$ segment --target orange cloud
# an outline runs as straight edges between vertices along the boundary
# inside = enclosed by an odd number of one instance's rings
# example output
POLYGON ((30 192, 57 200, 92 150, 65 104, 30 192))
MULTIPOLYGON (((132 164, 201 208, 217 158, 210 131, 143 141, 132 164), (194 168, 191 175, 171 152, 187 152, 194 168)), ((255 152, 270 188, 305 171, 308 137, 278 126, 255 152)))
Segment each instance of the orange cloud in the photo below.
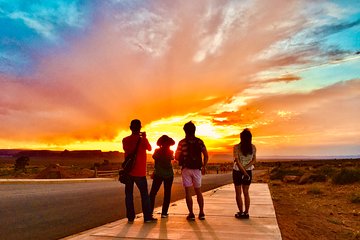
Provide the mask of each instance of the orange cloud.
POLYGON ((302 94, 287 94, 264 96, 248 101, 248 104, 233 112, 226 112, 213 115, 215 124, 220 125, 230 125, 237 126, 239 131, 246 126, 250 126, 253 132, 255 141, 262 149, 262 155, 300 155, 305 152, 311 153, 303 150, 307 147, 311 147, 313 155, 316 151, 316 145, 318 148, 317 154, 331 155, 340 154, 340 149, 347 148, 349 152, 354 152, 356 147, 360 142, 360 127, 357 123, 357 120, 360 116, 356 102, 360 103, 360 79, 354 79, 354 80, 338 83, 325 88, 302 94), (333 146, 332 152, 324 146, 333 146), (220 121, 215 119, 222 118, 226 120, 220 121))
MULTIPOLYGON (((300 31, 308 27, 307 16, 299 13, 306 4, 295 1, 264 1, 243 3, 239 1, 227 2, 199 2, 188 4, 173 1, 157 7, 151 7, 132 12, 119 12, 107 14, 97 22, 81 37, 69 40, 69 49, 57 49, 51 54, 41 57, 41 61, 32 75, 18 78, 0 75, 1 88, 3 93, 0 97, 0 138, 4 141, 24 141, 64 145, 73 143, 93 141, 112 141, 118 137, 120 132, 127 129, 132 118, 140 118, 146 126, 161 119, 185 115, 191 113, 214 118, 212 127, 229 126, 236 125, 238 133, 222 134, 226 140, 225 148, 232 141, 237 141, 241 127, 253 126, 257 138, 291 132, 300 134, 303 125, 312 130, 313 121, 321 125, 320 107, 325 107, 330 115, 330 104, 337 104, 337 100, 351 109, 350 100, 342 99, 343 94, 350 97, 349 93, 341 92, 338 99, 319 91, 303 95, 299 94, 263 96, 247 100, 246 104, 237 110, 224 112, 208 110, 214 105, 228 101, 260 82, 254 81, 260 73, 277 68, 306 63, 313 54, 320 51, 318 47, 312 46, 279 53, 276 45, 290 39, 300 31)), ((278 78, 270 78, 260 83, 301 81, 299 76, 289 74, 278 78)), ((336 92, 343 88, 336 86, 332 91, 336 92)), ((334 120, 329 120, 329 124, 335 124, 334 120)), ((216 144, 215 139, 212 144, 213 149, 216 144)))

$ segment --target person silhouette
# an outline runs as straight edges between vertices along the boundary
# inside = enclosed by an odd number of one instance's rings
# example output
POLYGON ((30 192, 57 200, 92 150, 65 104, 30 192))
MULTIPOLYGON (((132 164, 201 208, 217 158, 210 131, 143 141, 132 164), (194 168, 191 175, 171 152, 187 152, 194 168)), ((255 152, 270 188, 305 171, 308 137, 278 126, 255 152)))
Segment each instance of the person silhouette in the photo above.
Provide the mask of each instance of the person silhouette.
POLYGON ((171 190, 174 178, 174 174, 171 162, 174 158, 174 152, 170 148, 170 146, 174 145, 175 141, 171 138, 166 135, 163 135, 158 139, 157 144, 159 147, 154 152, 153 156, 152 156, 155 161, 154 172, 153 180, 150 192, 150 202, 152 213, 154 208, 156 195, 159 190, 162 183, 164 183, 164 196, 163 200, 161 218, 168 218, 168 211, 170 203, 171 197, 171 190))
POLYGON ((195 125, 190 121, 184 125, 183 129, 185 133, 185 138, 180 141, 176 149, 175 158, 179 163, 182 168, 181 172, 182 176, 183 185, 185 189, 186 198, 186 202, 189 212, 188 216, 185 218, 190 221, 195 220, 195 216, 193 212, 193 202, 191 192, 191 188, 194 187, 194 190, 197 197, 197 201, 199 206, 199 213, 198 217, 201 221, 205 219, 204 208, 204 201, 203 196, 201 190, 201 184, 202 174, 206 174, 206 167, 208 160, 208 153, 204 143, 200 138, 195 137, 195 133, 196 129, 195 125))
POLYGON ((123 148, 125 153, 125 157, 129 154, 133 152, 136 148, 138 141, 139 141, 136 157, 133 169, 129 172, 130 178, 129 182, 125 183, 125 193, 126 215, 128 219, 128 223, 133 223, 135 218, 135 212, 134 207, 133 196, 134 182, 138 188, 140 192, 141 197, 142 209, 144 217, 144 223, 150 223, 155 222, 158 220, 152 216, 150 205, 150 201, 148 193, 148 189, 146 175, 146 151, 151 151, 151 146, 147 138, 145 132, 140 132, 141 128, 141 121, 137 119, 131 120, 130 129, 132 134, 122 139, 123 148))
POLYGON ((236 194, 236 200, 239 211, 235 215, 236 218, 245 219, 249 219, 249 212, 250 202, 249 189, 252 179, 252 171, 254 168, 254 164, 256 161, 256 147, 252 143, 252 135, 249 129, 245 128, 240 134, 240 143, 235 145, 233 148, 234 162, 233 168, 233 172, 232 176, 236 194), (242 191, 244 195, 244 200, 245 208, 243 212, 242 191))

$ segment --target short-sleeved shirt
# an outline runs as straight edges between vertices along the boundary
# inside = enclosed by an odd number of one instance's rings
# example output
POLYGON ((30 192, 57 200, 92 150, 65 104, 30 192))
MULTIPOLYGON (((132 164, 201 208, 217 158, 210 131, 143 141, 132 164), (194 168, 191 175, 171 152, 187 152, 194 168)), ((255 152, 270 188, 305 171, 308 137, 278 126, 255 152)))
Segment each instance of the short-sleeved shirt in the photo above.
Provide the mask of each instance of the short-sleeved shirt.
MULTIPOLYGON (((200 138, 194 137, 189 137, 182 139, 178 144, 176 151, 176 156, 181 156, 181 154, 183 158, 188 158, 190 154, 189 144, 194 144, 197 146, 199 146, 200 152, 198 152, 194 153, 199 155, 198 156, 194 156, 191 158, 196 158, 196 161, 200 161, 199 166, 200 164, 200 166, 196 168, 195 167, 192 169, 201 169, 202 159, 202 152, 207 149, 206 148, 204 143, 200 138)), ((186 169, 186 166, 182 166, 185 167, 186 169)))
MULTIPOLYGON (((134 168, 128 173, 132 176, 137 176, 141 177, 146 176, 146 163, 147 157, 146 152, 147 150, 151 150, 151 146, 147 138, 141 138, 137 153, 134 168)), ((131 135, 126 137, 122 140, 124 152, 125 152, 125 156, 126 158, 127 154, 131 153, 135 150, 137 142, 140 136, 138 135, 131 135)))
MULTIPOLYGON (((238 144, 236 144, 233 149, 233 153, 234 159, 237 158, 239 159, 240 164, 242 164, 242 166, 246 166, 253 158, 255 155, 256 157, 256 147, 253 145, 252 144, 253 153, 245 156, 242 153, 240 147, 240 143, 238 144)), ((239 171, 241 171, 240 170, 237 165, 235 161, 234 164, 233 169, 239 171)), ((254 168, 253 164, 246 169, 247 170, 253 170, 254 168)))
POLYGON ((165 148, 159 148, 155 150, 153 156, 152 156, 155 161, 155 175, 165 178, 167 177, 171 177, 174 175, 172 166, 171 161, 172 160, 174 159, 174 154, 172 150, 165 148))

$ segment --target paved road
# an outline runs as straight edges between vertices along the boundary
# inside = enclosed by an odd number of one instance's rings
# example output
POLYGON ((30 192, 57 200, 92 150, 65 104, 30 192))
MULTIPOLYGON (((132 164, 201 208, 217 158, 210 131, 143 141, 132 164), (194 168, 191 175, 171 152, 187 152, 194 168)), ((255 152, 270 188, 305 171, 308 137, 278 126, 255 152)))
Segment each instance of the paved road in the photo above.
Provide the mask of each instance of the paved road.
MULTIPOLYGON (((45 184, 6 184, 0 185, 0 239, 15 240, 37 239, 38 240, 47 239, 45 240, 57 239, 108 223, 125 217, 125 213, 124 192, 123 185, 115 181, 113 182, 79 183, 45 184)), ((202 188, 204 192, 231 182, 231 174, 204 175, 202 188)), ((172 202, 184 198, 184 192, 182 187, 180 178, 176 178, 172 190, 172 202)), ((139 191, 135 191, 135 207, 137 212, 141 212, 139 191)), ((161 204, 163 194, 162 190, 158 192, 157 207, 161 204)))

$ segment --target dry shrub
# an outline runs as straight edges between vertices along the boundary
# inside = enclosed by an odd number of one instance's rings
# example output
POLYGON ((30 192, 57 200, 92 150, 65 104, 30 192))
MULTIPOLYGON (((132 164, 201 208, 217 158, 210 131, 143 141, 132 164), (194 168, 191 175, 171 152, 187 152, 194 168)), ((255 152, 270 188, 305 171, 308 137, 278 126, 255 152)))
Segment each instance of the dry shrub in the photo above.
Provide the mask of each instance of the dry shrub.
POLYGON ((318 168, 315 172, 320 175, 328 176, 329 177, 333 177, 338 171, 335 167, 327 165, 323 165, 325 166, 321 166, 319 169, 318 168))
POLYGON ((309 188, 307 192, 309 194, 311 194, 318 195, 323 193, 319 187, 313 186, 309 188))
POLYGON ((350 198, 350 201, 353 203, 355 203, 359 204, 360 202, 360 193, 353 193, 350 198))
POLYGON ((333 183, 341 185, 346 184, 350 184, 358 182, 360 182, 360 169, 350 168, 343 168, 341 171, 332 178, 333 183))
POLYGON ((279 168, 275 168, 271 171, 270 178, 272 180, 278 179, 281 180, 285 177, 284 176, 290 175, 293 176, 301 176, 305 173, 302 170, 298 169, 289 169, 279 168))

